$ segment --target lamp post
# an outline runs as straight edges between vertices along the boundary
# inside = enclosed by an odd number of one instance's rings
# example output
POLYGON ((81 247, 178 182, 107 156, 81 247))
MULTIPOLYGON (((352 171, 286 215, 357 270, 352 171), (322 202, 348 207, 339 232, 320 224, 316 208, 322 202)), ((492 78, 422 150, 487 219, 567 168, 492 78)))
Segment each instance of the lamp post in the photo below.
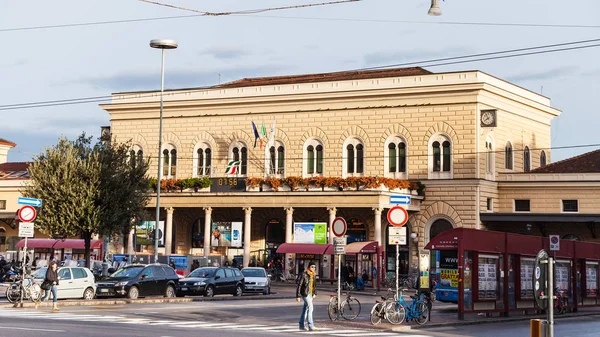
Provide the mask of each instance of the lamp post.
POLYGON ((154 263, 158 263, 158 253, 159 231, 160 203, 160 185, 162 178, 162 128, 163 106, 164 78, 165 49, 176 49, 178 46, 177 42, 173 40, 159 39, 150 40, 150 47, 158 49, 161 49, 162 54, 161 71, 161 82, 160 103, 159 126, 158 153, 158 166, 157 183, 156 206, 156 220, 154 232, 154 263))

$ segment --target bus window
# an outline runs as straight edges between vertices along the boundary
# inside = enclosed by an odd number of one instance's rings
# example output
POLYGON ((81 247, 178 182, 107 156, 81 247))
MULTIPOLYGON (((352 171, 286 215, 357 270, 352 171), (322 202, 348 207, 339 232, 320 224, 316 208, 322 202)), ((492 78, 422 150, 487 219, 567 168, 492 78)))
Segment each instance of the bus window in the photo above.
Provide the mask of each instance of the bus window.
POLYGON ((458 267, 457 250, 444 250, 442 251, 436 251, 436 273, 437 275, 436 279, 437 283, 436 288, 436 300, 446 302, 458 303, 458 267))

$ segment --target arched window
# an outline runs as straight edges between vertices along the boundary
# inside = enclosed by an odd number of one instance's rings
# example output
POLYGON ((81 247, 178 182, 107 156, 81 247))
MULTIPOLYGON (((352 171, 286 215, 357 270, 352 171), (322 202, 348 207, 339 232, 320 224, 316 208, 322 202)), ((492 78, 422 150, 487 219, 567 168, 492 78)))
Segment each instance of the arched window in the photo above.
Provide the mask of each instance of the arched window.
POLYGON ((265 173, 268 175, 279 175, 283 176, 285 173, 285 149, 282 143, 276 140, 274 144, 266 149, 266 157, 267 161, 264 166, 269 170, 265 173))
POLYGON ((129 152, 129 154, 130 164, 132 168, 139 167, 143 162, 143 151, 140 146, 134 144, 129 152))
POLYGON ((313 176, 318 176, 323 175, 323 162, 324 154, 323 156, 324 149, 323 145, 320 140, 316 139, 311 139, 306 142, 304 146, 303 161, 303 171, 304 175, 313 176))
POLYGON ((344 143, 343 148, 344 150, 342 168, 343 166, 343 176, 358 176, 363 175, 364 171, 364 146, 361 140, 355 137, 347 139, 344 143))
POLYGON ((511 170, 513 169, 513 150, 511 142, 510 141, 506 143, 505 150, 505 168, 511 170))
POLYGON ((193 155, 193 170, 194 176, 211 176, 212 154, 212 150, 209 144, 205 142, 200 142, 202 143, 197 144, 193 155))
POLYGON ((486 149, 486 178, 489 179, 493 179, 494 171, 494 155, 493 144, 491 138, 488 138, 485 143, 486 149))
POLYGON ((542 150, 540 154, 540 167, 545 167, 547 163, 546 154, 544 150, 542 150))
POLYGON ((389 136, 385 143, 384 152, 384 172, 386 177, 403 179, 407 179, 407 146, 405 140, 401 135, 389 136))
POLYGON ((162 172, 163 177, 171 179, 176 177, 177 169, 177 150, 173 144, 166 144, 163 148, 163 153, 162 151, 163 159, 163 174, 162 172))
POLYGON ((436 134, 429 139, 429 174, 430 179, 448 179, 452 177, 452 145, 450 140, 447 136, 440 134, 436 134))
POLYGON ((524 151, 524 172, 527 172, 531 170, 531 159, 529 147, 525 146, 524 151))
POLYGON ((248 153, 246 144, 240 141, 237 141, 232 144, 230 148, 230 160, 236 161, 240 161, 240 175, 247 175, 248 159, 248 153))

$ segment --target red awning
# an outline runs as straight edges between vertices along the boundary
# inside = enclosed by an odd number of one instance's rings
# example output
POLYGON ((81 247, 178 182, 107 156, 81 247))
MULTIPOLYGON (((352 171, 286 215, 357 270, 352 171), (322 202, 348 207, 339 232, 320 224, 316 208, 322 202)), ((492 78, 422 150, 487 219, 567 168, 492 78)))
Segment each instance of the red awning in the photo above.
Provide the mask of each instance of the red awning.
POLYGON ((346 245, 345 249, 345 253, 347 254, 372 253, 376 253, 377 251, 377 241, 372 241, 370 242, 354 242, 347 245, 346 245))
MULTIPOLYGON (((37 239, 33 238, 27 240, 27 247, 30 248, 52 248, 57 240, 51 239, 37 239)), ((16 245, 17 248, 23 248, 25 240, 24 239, 19 241, 16 245)))
MULTIPOLYGON (((28 239, 27 244, 27 248, 47 248, 62 249, 66 248, 77 249, 85 249, 85 243, 83 239, 67 239, 63 240, 47 239, 28 239)), ((103 244, 102 240, 91 240, 90 245, 91 249, 101 249, 103 244)), ((23 248, 25 240, 20 240, 16 245, 17 248, 23 248)))
MULTIPOLYGON (((64 240, 56 240, 56 243, 53 248, 56 249, 62 249, 66 248, 77 249, 85 249, 85 240, 81 239, 66 239, 64 240)), ((102 248, 102 244, 103 244, 102 240, 91 240, 90 245, 90 249, 98 249, 102 248)))
POLYGON ((279 253, 295 253, 312 254, 316 254, 321 255, 325 254, 328 249, 332 249, 332 244, 316 244, 294 243, 283 243, 279 245, 279 246, 276 252, 279 253))
POLYGON ((424 248, 428 250, 457 250, 460 242, 461 249, 482 252, 497 253, 506 252, 506 232, 499 232, 459 227, 442 232, 433 238, 424 248))

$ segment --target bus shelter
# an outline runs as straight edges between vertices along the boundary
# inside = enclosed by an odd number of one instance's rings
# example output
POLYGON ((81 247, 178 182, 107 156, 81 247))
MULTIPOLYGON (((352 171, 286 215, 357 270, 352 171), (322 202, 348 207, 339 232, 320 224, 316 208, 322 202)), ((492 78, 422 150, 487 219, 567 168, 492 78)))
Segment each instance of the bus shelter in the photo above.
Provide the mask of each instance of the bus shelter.
POLYGON ((426 245, 425 249, 440 251, 456 251, 457 261, 458 319, 463 320, 465 314, 496 312, 505 316, 514 311, 541 310, 535 303, 533 292, 533 277, 535 257, 540 250, 544 249, 555 258, 554 275, 554 285, 567 297, 570 309, 576 312, 578 307, 600 305, 600 298, 598 294, 598 277, 600 257, 600 244, 568 240, 561 240, 559 251, 549 251, 549 237, 531 236, 465 228, 456 228, 441 233, 435 237, 426 245))

